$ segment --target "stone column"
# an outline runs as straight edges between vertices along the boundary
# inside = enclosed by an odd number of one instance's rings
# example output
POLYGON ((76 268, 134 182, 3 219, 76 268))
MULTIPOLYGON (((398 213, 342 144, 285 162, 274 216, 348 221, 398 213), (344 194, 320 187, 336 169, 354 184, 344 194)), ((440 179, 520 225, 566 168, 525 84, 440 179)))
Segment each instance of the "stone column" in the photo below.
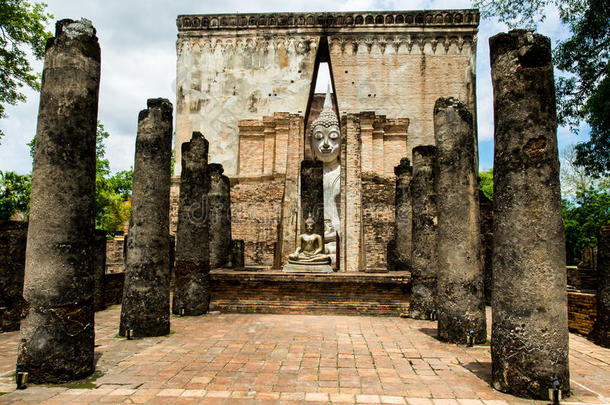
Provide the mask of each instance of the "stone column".
POLYGON ((301 205, 302 217, 300 233, 305 232, 305 221, 311 213, 315 222, 314 227, 314 233, 324 236, 324 200, 323 177, 323 163, 320 161, 307 159, 301 162, 301 188, 300 192, 301 196, 301 205))
POLYGON ((169 290, 170 276, 169 202, 172 128, 172 106, 168 99, 158 99, 147 100, 147 108, 139 113, 134 167, 131 217, 125 252, 125 277, 119 335, 124 336, 127 323, 131 326, 132 336, 137 337, 159 336, 168 334, 170 330, 169 290))
POLYGON ((93 251, 94 265, 93 269, 94 275, 94 311, 99 311, 105 309, 106 305, 104 299, 104 284, 106 265, 106 248, 107 242, 106 235, 106 231, 100 230, 95 230, 94 237, 93 251))
POLYGON ((210 263, 210 213, 208 203, 208 193, 210 189, 210 174, 208 170, 208 157, 209 143, 200 132, 193 132, 191 140, 182 144, 182 165, 176 241, 175 268, 175 282, 173 292, 172 313, 179 314, 182 306, 184 315, 200 315, 208 312, 210 297, 210 283, 209 279, 210 263))
POLYGON ((245 244, 243 240, 231 240, 231 268, 238 269, 243 269, 245 265, 244 258, 245 248, 245 244))
POLYGON ((21 318, 21 313, 24 307, 24 302, 22 293, 23 289, 25 260, 26 246, 28 223, 19 221, 2 220, 0 223, 0 332, 14 331, 19 330, 21 318))
POLYGON ((547 37, 524 30, 514 30, 490 38, 491 71, 494 96, 495 135, 494 166, 494 236, 492 302, 493 317, 492 336, 492 381, 494 388, 514 395, 547 400, 551 379, 558 377, 564 396, 569 394, 569 380, 565 240, 562 216, 556 131, 557 125, 555 95, 550 43, 547 37))
POLYGON ((226 267, 230 261, 231 247, 231 229, 230 206, 230 182, 228 177, 223 175, 224 170, 222 164, 209 164, 208 167, 210 182, 209 186, 208 199, 210 217, 209 224, 209 244, 210 268, 217 268, 226 267))
POLYGON ((409 158, 402 158, 399 165, 394 168, 396 179, 395 206, 395 270, 411 270, 412 241, 412 214, 411 191, 411 182, 413 175, 413 170, 409 158))
POLYGON ((598 240, 598 251, 597 268, 598 278, 597 301, 597 316, 593 331, 593 336, 597 344, 610 349, 610 224, 601 228, 598 240))
POLYGON ((436 250, 437 230, 437 216, 434 171, 434 162, 436 158, 436 147, 428 145, 421 145, 414 148, 412 152, 413 170, 413 178, 411 182, 412 208, 412 254, 411 258, 412 266, 412 293, 409 311, 410 317, 417 319, 428 319, 432 310, 436 308, 436 290, 437 254, 436 250))
POLYGON ((56 22, 56 36, 47 41, 40 99, 31 192, 30 213, 23 296, 29 309, 22 322, 17 363, 22 363, 32 383, 52 383, 82 378, 94 372, 93 256, 91 247, 93 243, 95 199, 95 153, 100 64, 100 50, 95 30, 90 21, 83 19, 75 21, 65 19, 56 22))
POLYGON ((441 340, 456 343, 467 344, 471 334, 475 343, 486 343, 486 322, 483 274, 480 259, 480 236, 478 186, 475 152, 476 142, 472 115, 463 103, 453 98, 441 98, 436 101, 434 109, 434 128, 437 151, 435 167, 438 221, 437 230, 437 289, 438 335, 441 340))

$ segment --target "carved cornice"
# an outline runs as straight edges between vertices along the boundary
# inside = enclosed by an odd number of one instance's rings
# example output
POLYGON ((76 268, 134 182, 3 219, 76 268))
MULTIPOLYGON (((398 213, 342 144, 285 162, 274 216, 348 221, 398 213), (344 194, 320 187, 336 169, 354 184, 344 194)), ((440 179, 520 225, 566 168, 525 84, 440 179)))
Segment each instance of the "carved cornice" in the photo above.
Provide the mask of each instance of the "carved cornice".
POLYGON ((186 15, 179 15, 176 20, 178 32, 223 30, 280 29, 309 28, 325 29, 330 28, 376 28, 380 29, 402 27, 454 27, 477 28, 479 21, 479 11, 475 9, 465 9, 461 10, 444 10, 372 12, 288 13, 234 14, 186 15))

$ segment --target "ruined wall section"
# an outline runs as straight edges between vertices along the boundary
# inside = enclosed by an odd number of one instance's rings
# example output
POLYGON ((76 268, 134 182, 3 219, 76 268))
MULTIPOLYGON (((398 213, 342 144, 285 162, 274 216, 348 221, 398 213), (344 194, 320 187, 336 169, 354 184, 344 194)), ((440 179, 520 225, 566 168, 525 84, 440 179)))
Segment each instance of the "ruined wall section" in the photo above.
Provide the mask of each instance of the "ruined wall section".
POLYGON ((192 131, 201 131, 210 143, 210 162, 222 164, 228 177, 235 176, 239 167, 238 132, 238 120, 254 119, 280 111, 304 114, 307 106, 313 75, 319 36, 304 34, 288 35, 286 31, 277 32, 221 30, 205 31, 180 29, 177 44, 177 82, 175 160, 174 176, 179 176, 181 171, 180 145, 189 140, 192 131))
POLYGON ((232 178, 231 194, 232 234, 233 239, 240 239, 245 241, 245 265, 251 267, 281 267, 288 253, 294 252, 298 221, 299 169, 303 156, 303 118, 298 114, 277 113, 260 119, 242 120, 238 122, 239 165, 237 171, 237 175, 232 178))
POLYGON ((420 15, 424 22, 396 31, 384 30, 377 30, 378 26, 374 24, 368 32, 357 29, 343 30, 329 36, 330 55, 336 94, 341 114, 371 111, 393 117, 407 117, 411 118, 408 157, 413 147, 424 144, 434 144, 433 119, 432 113, 436 99, 451 96, 464 100, 471 112, 476 114, 475 93, 476 42, 478 14, 474 9, 467 13, 443 12, 432 14, 420 15))
POLYGON ((355 271, 388 269, 387 246, 394 237, 395 205, 395 188, 396 180, 394 168, 407 153, 409 118, 390 118, 370 112, 361 112, 357 114, 347 114, 342 117, 342 161, 348 162, 342 169, 342 234, 347 236, 341 241, 341 271, 355 271))
MULTIPOLYGON (((330 60, 340 115, 370 110, 391 117, 411 117, 411 134, 408 149, 409 157, 413 146, 433 143, 432 111, 436 98, 452 96, 464 101, 475 114, 475 58, 479 16, 478 9, 416 11, 242 14, 206 15, 178 15, 176 151, 179 155, 181 143, 188 140, 192 131, 201 131, 210 141, 210 162, 222 164, 228 177, 236 176, 238 165, 238 120, 255 119, 281 111, 305 114, 310 93, 320 38, 327 37, 330 49, 330 60)), ((180 166, 176 164, 174 176, 180 176, 180 166)))

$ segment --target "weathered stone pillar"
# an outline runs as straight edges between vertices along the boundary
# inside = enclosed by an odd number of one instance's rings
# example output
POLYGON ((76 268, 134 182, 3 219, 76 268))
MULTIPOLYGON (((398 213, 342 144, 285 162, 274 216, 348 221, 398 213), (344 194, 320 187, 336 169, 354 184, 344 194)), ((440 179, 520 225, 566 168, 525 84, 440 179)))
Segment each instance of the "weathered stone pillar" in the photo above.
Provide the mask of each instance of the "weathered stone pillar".
POLYGON ((230 182, 228 177, 223 175, 224 170, 222 164, 209 164, 208 169, 210 181, 208 194, 209 214, 209 246, 210 268, 217 268, 226 267, 230 261, 231 247, 231 229, 230 206, 230 182))
POLYGON ((93 251, 94 263, 93 269, 94 275, 94 294, 93 298, 94 302, 94 311, 99 311, 106 308, 104 297, 104 284, 106 264, 106 248, 107 242, 106 235, 106 231, 100 230, 95 230, 94 237, 93 251))
POLYGON ((432 310, 436 308, 436 290, 437 256, 436 247, 437 233, 437 197, 435 192, 434 163, 436 156, 436 147, 428 145, 414 147, 412 152, 413 170, 413 178, 411 182, 412 208, 412 255, 411 259, 412 265, 412 293, 409 311, 410 317, 417 319, 428 319, 432 310))
POLYGON ((209 278, 210 262, 210 240, 209 235, 211 218, 208 203, 208 193, 210 189, 210 174, 208 170, 208 157, 209 143, 200 132, 193 132, 191 140, 182 144, 182 166, 176 242, 175 267, 175 281, 173 293, 172 312, 178 314, 189 315, 200 315, 208 312, 210 297, 210 282, 209 278))
POLYGON ((569 395, 568 337, 565 248, 564 228, 561 213, 561 199, 559 181, 559 165, 556 134, 557 120, 550 41, 547 37, 524 30, 515 30, 490 37, 491 72, 494 96, 495 135, 494 168, 494 244, 492 300, 493 321, 492 332, 492 380, 494 388, 514 395, 547 400, 551 378, 557 377, 564 395, 569 395))
POLYGON ((125 336, 126 327, 129 322, 132 336, 137 337, 159 336, 168 334, 170 330, 169 289, 170 279, 169 201, 172 127, 172 104, 166 99, 148 99, 147 108, 139 113, 133 181, 131 223, 128 233, 125 254, 125 277, 119 335, 125 336))
POLYGON ((493 271, 492 263, 493 243, 493 202, 479 189, 479 203, 481 243, 481 265, 483 269, 484 294, 486 305, 491 305, 492 277, 493 271))
POLYGON ((480 259, 480 236, 478 187, 475 152, 476 142, 472 115, 464 104, 453 98, 441 98, 436 101, 434 109, 434 128, 437 151, 435 167, 438 221, 437 230, 437 289, 438 335, 440 339, 448 342, 467 344, 470 339, 475 343, 486 343, 486 323, 483 276, 480 259))
POLYGON ((100 50, 95 30, 90 21, 83 19, 75 21, 65 19, 56 22, 56 36, 47 41, 40 99, 31 193, 30 213, 23 297, 29 310, 22 322, 17 362, 23 364, 33 383, 50 383, 82 378, 94 372, 93 260, 91 247, 93 242, 95 197, 95 153, 100 64, 100 50))
POLYGON ((300 233, 305 232, 305 221, 311 213, 315 222, 314 227, 314 233, 324 236, 324 199, 323 176, 323 164, 321 161, 305 159, 301 163, 301 206, 302 216, 300 233))
POLYGON ((231 268, 240 269, 244 268, 245 264, 244 258, 245 254, 245 244, 243 240, 231 240, 231 268))
POLYGON ((0 223, 0 332, 14 331, 19 329, 24 302, 22 293, 23 289, 25 261, 26 246, 28 223, 19 221, 2 220, 0 223))
POLYGON ((407 270, 411 269, 412 240, 412 214, 411 191, 411 182, 413 175, 413 170, 409 158, 402 158, 399 165, 394 168, 396 179, 395 206, 395 259, 394 270, 407 270))
POLYGON ((597 344, 610 349, 610 224, 601 228, 598 240, 598 249, 597 268, 598 278, 597 301, 597 316, 593 331, 593 336, 597 344))

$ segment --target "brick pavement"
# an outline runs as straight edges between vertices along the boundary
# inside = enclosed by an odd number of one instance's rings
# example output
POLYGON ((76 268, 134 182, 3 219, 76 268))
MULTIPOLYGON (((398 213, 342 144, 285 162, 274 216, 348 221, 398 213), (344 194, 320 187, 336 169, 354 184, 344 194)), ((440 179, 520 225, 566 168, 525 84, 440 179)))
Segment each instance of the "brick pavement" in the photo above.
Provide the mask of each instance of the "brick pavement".
MULTIPOLYGON (((219 314, 188 318, 172 318, 172 332, 169 336, 128 341, 116 337, 120 310, 114 307, 96 314, 96 339, 97 367, 103 375, 92 381, 61 386, 31 386, 22 391, 14 391, 13 376, 18 332, 0 333, 0 392, 8 392, 0 397, 0 403, 23 404, 105 404, 134 403, 159 404, 399 404, 422 405, 499 405, 536 403, 496 392, 489 385, 490 355, 488 346, 469 348, 441 343, 434 338, 436 331, 433 322, 384 317, 240 314, 219 314)), ((572 395, 565 403, 608 403, 610 396, 610 351, 594 345, 582 337, 571 334, 571 351, 572 395)))

